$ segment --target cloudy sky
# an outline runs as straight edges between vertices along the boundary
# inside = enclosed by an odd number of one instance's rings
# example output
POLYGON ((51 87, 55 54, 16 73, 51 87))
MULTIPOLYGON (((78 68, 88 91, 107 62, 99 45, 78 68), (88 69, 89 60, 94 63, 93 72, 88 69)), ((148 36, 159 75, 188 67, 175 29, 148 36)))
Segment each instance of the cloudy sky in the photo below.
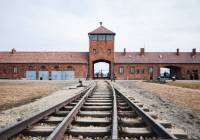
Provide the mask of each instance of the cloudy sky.
POLYGON ((87 33, 98 27, 101 20, 104 26, 116 32, 115 45, 116 51, 122 51, 124 47, 129 51, 139 51, 139 48, 144 47, 148 51, 175 51, 177 47, 182 51, 191 51, 193 47, 200 51, 200 0, 0 0, 0 51, 7 51, 14 47, 18 51, 88 51, 88 37, 87 33))

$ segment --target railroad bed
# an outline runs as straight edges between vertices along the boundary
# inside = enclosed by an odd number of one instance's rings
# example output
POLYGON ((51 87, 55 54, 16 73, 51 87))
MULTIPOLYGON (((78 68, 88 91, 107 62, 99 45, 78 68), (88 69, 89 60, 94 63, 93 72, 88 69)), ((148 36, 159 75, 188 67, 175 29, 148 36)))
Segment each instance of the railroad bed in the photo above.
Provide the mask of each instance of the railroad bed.
POLYGON ((143 139, 147 138, 158 139, 162 138, 164 139, 168 139, 187 138, 187 136, 182 130, 176 129, 172 127, 171 123, 163 120, 159 120, 155 114, 151 112, 142 104, 138 102, 133 98, 129 98, 122 93, 119 88, 113 88, 113 86, 110 82, 98 81, 94 83, 86 88, 77 95, 62 103, 45 111, 41 112, 36 115, 25 120, 19 122, 0 131, 0 139, 49 139, 47 140, 56 139, 124 139, 143 139))

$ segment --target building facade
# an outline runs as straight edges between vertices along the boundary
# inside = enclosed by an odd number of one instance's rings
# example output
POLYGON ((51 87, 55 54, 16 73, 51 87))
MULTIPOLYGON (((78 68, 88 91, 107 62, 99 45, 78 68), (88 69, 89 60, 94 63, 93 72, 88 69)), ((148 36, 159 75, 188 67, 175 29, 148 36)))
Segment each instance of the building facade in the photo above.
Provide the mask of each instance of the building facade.
POLYGON ((31 80, 60 80, 83 79, 94 79, 94 65, 99 62, 104 62, 109 64, 109 72, 106 78, 112 78, 129 80, 136 79, 156 79, 160 76, 161 68, 167 68, 170 70, 170 74, 164 76, 170 77, 174 76, 178 79, 187 79, 198 80, 200 77, 200 52, 197 52, 195 48, 190 52, 180 52, 178 48, 175 52, 145 52, 145 48, 141 48, 139 52, 126 52, 125 48, 123 52, 115 52, 114 39, 115 41, 115 33, 106 28, 100 23, 99 27, 93 31, 88 33, 89 39, 89 52, 17 52, 14 48, 10 51, 6 52, 0 52, 0 79, 19 79, 23 78, 31 80))

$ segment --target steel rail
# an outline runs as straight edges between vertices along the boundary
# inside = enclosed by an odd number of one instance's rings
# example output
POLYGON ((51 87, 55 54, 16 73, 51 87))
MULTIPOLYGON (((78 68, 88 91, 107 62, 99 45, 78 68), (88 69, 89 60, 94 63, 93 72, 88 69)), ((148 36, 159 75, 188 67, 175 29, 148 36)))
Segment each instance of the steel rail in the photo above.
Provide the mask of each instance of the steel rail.
POLYGON ((31 128, 29 127, 35 123, 36 123, 45 118, 51 114, 58 111, 59 109, 68 104, 74 100, 78 98, 91 88, 91 85, 86 88, 82 90, 76 95, 64 101, 63 102, 56 105, 46 110, 40 112, 36 114, 21 121, 15 123, 11 125, 0 130, 0 139, 2 140, 6 140, 17 134, 22 131, 26 129, 27 128, 31 128))
POLYGON ((75 117, 78 113, 80 109, 85 102, 89 96, 94 90, 96 86, 96 84, 92 86, 82 98, 70 112, 63 120, 50 135, 47 139, 48 140, 58 140, 63 139, 65 131, 66 131, 68 126, 71 124, 75 117))
POLYGON ((112 130, 111 135, 112 133, 111 138, 113 140, 117 140, 118 138, 118 124, 117 111, 117 107, 116 94, 113 86, 112 83, 108 82, 110 85, 112 90, 113 96, 113 104, 112 119, 112 130))
POLYGON ((178 138, 166 130, 163 126, 155 121, 150 115, 146 113, 138 106, 134 103, 127 97, 118 89, 115 87, 113 88, 116 90, 117 94, 118 94, 129 104, 131 108, 135 110, 137 114, 143 118, 144 122, 148 124, 157 135, 162 139, 176 139, 178 138))

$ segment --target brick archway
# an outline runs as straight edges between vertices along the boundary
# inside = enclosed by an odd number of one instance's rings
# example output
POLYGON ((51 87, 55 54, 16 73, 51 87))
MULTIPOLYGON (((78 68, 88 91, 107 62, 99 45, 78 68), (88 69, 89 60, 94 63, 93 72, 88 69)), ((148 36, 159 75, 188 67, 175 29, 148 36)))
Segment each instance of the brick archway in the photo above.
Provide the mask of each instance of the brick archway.
POLYGON ((103 59, 97 59, 99 60, 92 61, 92 68, 91 72, 92 70, 92 75, 93 79, 97 79, 100 78, 105 79, 103 78, 107 79, 111 79, 111 72, 112 74, 111 67, 112 69, 111 65, 111 61, 103 59), (108 76, 107 74, 107 76, 99 77, 95 77, 94 65, 100 62, 103 62, 109 64, 108 76))

